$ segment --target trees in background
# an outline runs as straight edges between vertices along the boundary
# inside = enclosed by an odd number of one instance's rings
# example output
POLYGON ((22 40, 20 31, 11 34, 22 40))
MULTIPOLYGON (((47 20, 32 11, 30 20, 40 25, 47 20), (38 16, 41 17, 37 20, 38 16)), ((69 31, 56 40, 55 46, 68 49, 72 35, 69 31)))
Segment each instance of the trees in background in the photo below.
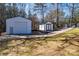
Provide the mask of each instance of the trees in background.
MULTIPOLYGON (((68 27, 74 26, 77 27, 77 24, 78 24, 78 16, 79 16, 78 10, 79 11, 79 4, 78 3, 77 4, 76 3, 63 3, 61 4, 61 3, 58 3, 58 4, 51 4, 57 7, 55 8, 54 9, 57 9, 55 10, 56 12, 54 12, 55 14, 53 14, 53 17, 54 15, 57 15, 57 17, 55 17, 56 18, 56 23, 57 23, 57 29, 60 25, 59 23, 62 23, 60 22, 60 19, 61 18, 59 14, 60 12, 59 11, 60 11, 60 8, 63 13, 63 9, 65 9, 66 6, 67 11, 65 10, 65 14, 63 14, 64 20, 65 23, 67 23, 68 27), (69 14, 65 16, 65 14, 69 14), (62 9, 62 8, 64 8, 62 9), (69 11, 69 12, 68 11, 69 11)), ((52 16, 50 17, 50 20, 52 16)), ((62 18, 61 20, 63 20, 62 18)), ((53 9, 53 8, 52 9, 53 9)), ((52 13, 52 12, 51 12, 52 13)), ((48 17, 47 18, 48 18, 48 17)), ((54 19, 53 19, 54 20, 54 19)), ((64 24, 63 24, 64 25, 64 24)))
POLYGON ((64 13, 61 7, 61 4, 53 4, 51 5, 55 6, 53 10, 53 7, 52 10, 50 10, 47 14, 45 18, 47 22, 48 21, 49 21, 53 23, 55 27, 53 28, 56 30, 58 30, 62 25, 64 21, 64 13), (60 10, 60 8, 61 8, 61 9, 60 10))
POLYGON ((19 3, 19 4, 14 3, 12 4, 13 3, 9 3, 6 5, 7 11, 7 18, 15 17, 18 16, 25 17, 27 15, 25 11, 26 4, 19 3))
POLYGON ((6 14, 7 16, 5 17, 10 18, 18 16, 18 11, 17 4, 15 3, 11 4, 11 3, 7 4, 6 5, 6 12, 7 10, 6 14))
POLYGON ((78 20, 77 17, 79 9, 79 4, 74 3, 70 3, 65 5, 67 6, 69 10, 70 16, 69 24, 72 24, 69 26, 73 26, 77 27, 77 25, 78 21, 76 20, 78 20))
POLYGON ((42 24, 43 23, 47 21, 49 21, 55 24, 56 25, 56 29, 57 28, 61 27, 61 23, 62 24, 68 23, 66 24, 71 27, 71 26, 75 25, 76 28, 77 26, 77 25, 79 22, 79 4, 77 3, 78 4, 72 3, 53 3, 49 4, 43 3, 35 3, 33 8, 34 10, 32 13, 29 8, 29 10, 24 10, 26 9, 25 8, 27 4, 21 3, 16 4, 18 3, 1 3, 0 6, 0 26, 1 24, 0 28, 0 32, 3 31, 5 31, 6 19, 14 17, 19 16, 27 18, 27 16, 26 11, 28 11, 28 18, 30 19, 34 18, 35 20, 35 16, 37 19, 37 15, 36 17, 35 14, 38 15, 39 11, 42 17, 42 19, 41 18, 40 16, 41 21, 42 20, 42 24), (50 8, 46 6, 50 5, 48 6, 52 5, 52 7, 50 8), (67 11, 66 11, 65 7, 67 7, 67 11), (68 10, 70 12, 67 12, 68 10), (65 14, 64 12, 65 9, 65 14), (67 14, 69 15, 66 15, 67 14))
POLYGON ((63 17, 64 14, 65 13, 60 10, 59 10, 57 14, 57 10, 52 10, 50 11, 49 12, 46 16, 45 18, 47 22, 48 21, 49 21, 53 23, 55 27, 54 29, 56 30, 57 26, 59 28, 60 26, 61 28, 61 26, 64 21, 64 15, 63 17), (58 18, 57 19, 57 17, 58 17, 58 18), (62 23, 61 24, 61 22, 62 22, 62 23), (57 23, 58 23, 58 24, 57 25, 57 23))
MULTIPOLYGON (((56 21, 57 18, 57 14, 60 18, 61 17, 64 15, 64 12, 60 10, 58 11, 58 15, 56 10, 50 10, 48 14, 46 16, 47 21, 56 22, 57 20, 56 21)), ((63 21, 61 19, 58 21, 63 21)))
POLYGON ((76 18, 76 22, 79 23, 79 9, 77 9, 73 12, 75 13, 74 16, 76 18))
POLYGON ((46 10, 46 4, 44 3, 35 3, 34 10, 36 11, 40 11, 40 12, 42 16, 42 20, 41 18, 42 22, 43 24, 45 19, 44 18, 44 14, 46 10))
POLYGON ((32 16, 30 17, 32 22, 32 30, 35 31, 39 30, 39 23, 38 18, 36 14, 32 14, 34 15, 30 15, 32 16))
POLYGON ((25 7, 27 5, 23 4, 11 3, 0 3, 0 32, 1 32, 5 31, 6 25, 6 19, 18 16, 25 17, 26 16, 25 7), (22 7, 24 8, 21 8, 22 7))
POLYGON ((27 18, 27 16, 26 12, 27 10, 25 12, 26 4, 24 3, 20 3, 16 5, 19 5, 17 7, 19 8, 19 12, 18 15, 22 17, 27 18))
POLYGON ((6 17, 6 13, 4 12, 6 12, 6 8, 5 4, 0 4, 0 32, 4 31, 1 29, 4 28, 4 21, 6 17))
POLYGON ((79 14, 79 4, 75 4, 77 3, 73 4, 73 10, 74 8, 73 17, 73 22, 75 26, 76 28, 78 23, 79 23, 79 18, 78 20, 79 14))

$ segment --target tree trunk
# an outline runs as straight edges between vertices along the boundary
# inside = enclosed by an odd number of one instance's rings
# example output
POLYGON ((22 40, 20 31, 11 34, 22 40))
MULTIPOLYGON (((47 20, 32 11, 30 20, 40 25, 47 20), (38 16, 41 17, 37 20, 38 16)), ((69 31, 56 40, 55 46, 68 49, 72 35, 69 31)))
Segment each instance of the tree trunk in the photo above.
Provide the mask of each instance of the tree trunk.
POLYGON ((74 17, 74 11, 75 7, 74 6, 75 4, 73 2, 72 7, 72 20, 75 22, 73 22, 75 26, 76 27, 77 27, 77 23, 75 18, 74 17))
POLYGON ((57 28, 59 28, 59 17, 58 13, 59 15, 58 6, 59 4, 57 2, 57 20, 56 18, 57 22, 57 28))

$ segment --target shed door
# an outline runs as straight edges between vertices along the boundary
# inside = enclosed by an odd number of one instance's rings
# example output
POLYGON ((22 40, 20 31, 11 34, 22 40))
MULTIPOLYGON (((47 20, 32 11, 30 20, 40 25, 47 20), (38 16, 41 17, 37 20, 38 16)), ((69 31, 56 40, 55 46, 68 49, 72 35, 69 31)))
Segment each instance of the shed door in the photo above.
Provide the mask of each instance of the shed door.
POLYGON ((47 24, 46 26, 46 30, 49 31, 51 30, 51 24, 47 24))
POLYGON ((13 27, 10 27, 10 34, 13 34, 13 27))

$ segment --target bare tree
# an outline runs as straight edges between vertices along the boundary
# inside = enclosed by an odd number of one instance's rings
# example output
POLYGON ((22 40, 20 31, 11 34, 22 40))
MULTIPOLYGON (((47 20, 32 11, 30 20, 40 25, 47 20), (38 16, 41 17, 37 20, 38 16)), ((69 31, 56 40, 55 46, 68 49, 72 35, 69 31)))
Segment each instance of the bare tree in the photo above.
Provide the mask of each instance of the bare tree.
POLYGON ((44 10, 46 7, 47 6, 43 3, 35 3, 35 4, 34 8, 35 6, 34 10, 40 11, 42 15, 42 23, 44 23, 44 14, 45 10, 44 10))

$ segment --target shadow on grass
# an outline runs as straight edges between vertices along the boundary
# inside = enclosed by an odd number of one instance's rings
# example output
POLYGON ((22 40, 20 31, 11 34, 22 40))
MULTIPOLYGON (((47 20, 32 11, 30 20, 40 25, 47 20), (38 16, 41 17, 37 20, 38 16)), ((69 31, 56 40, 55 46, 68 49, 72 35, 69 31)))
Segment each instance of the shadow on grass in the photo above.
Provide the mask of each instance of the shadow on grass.
MULTIPOLYGON (((63 50, 71 45, 79 47, 79 35, 77 34, 75 34, 73 33, 74 36, 63 36, 66 38, 61 42, 63 42, 59 47, 58 45, 56 50, 54 51, 58 52, 53 55, 55 55, 61 51, 63 51, 63 50), (76 43, 75 44, 75 42, 76 42, 76 43), (67 44, 69 45, 66 45, 67 44)), ((68 52, 69 54, 70 56, 70 54, 73 55, 73 54, 68 52)))
POLYGON ((46 43, 47 43, 47 39, 46 41, 47 37, 43 38, 37 38, 33 39, 35 38, 28 39, 11 39, 7 40, 9 39, 0 41, 0 55, 8 55, 11 51, 12 53, 12 51, 15 47, 16 49, 15 53, 18 55, 20 51, 17 50, 19 50, 18 46, 28 47, 29 49, 28 53, 31 55, 33 49, 36 49, 38 47, 35 45, 39 45, 42 46, 44 41, 46 43), (13 42, 14 45, 8 45, 13 43, 10 42, 13 41, 14 40, 14 44, 13 42), (6 50, 10 50, 7 52, 2 52, 6 50), (16 43, 18 40, 22 41, 19 43, 20 42, 16 43))

